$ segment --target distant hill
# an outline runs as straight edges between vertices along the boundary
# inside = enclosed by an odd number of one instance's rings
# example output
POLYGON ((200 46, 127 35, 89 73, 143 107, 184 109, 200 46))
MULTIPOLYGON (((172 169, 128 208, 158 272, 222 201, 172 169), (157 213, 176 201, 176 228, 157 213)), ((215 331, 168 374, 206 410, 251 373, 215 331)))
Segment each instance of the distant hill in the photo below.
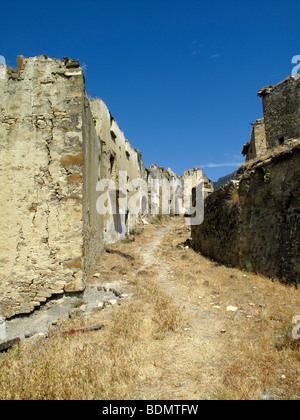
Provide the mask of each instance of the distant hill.
POLYGON ((225 176, 218 179, 218 181, 213 183, 214 185, 214 190, 216 190, 218 189, 232 180, 236 180, 238 179, 237 175, 237 171, 234 171, 234 172, 230 174, 225 176))

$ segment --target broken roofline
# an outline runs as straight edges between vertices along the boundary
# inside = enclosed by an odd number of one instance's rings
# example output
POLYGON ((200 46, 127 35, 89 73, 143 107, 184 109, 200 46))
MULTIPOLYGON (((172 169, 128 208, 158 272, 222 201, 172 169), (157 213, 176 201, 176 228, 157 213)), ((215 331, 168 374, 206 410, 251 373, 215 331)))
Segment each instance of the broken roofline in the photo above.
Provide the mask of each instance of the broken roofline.
POLYGON ((151 215, 157 215, 159 214, 168 215, 172 214, 179 215, 195 216, 193 217, 187 217, 187 224, 199 225, 203 222, 204 216, 204 201, 205 191, 203 178, 197 177, 197 180, 187 179, 183 180, 177 179, 168 180, 164 179, 151 179, 150 184, 141 178, 133 179, 128 184, 127 171, 119 171, 119 185, 117 186, 115 181, 111 179, 103 179, 97 182, 96 191, 102 192, 96 202, 96 207, 98 214, 123 215, 129 214, 138 216, 149 214, 149 206, 151 209, 151 215), (151 207, 149 204, 149 197, 151 197, 151 207), (171 206, 172 201, 171 196, 173 199, 173 206, 171 206), (173 195, 170 194, 173 189, 173 195))

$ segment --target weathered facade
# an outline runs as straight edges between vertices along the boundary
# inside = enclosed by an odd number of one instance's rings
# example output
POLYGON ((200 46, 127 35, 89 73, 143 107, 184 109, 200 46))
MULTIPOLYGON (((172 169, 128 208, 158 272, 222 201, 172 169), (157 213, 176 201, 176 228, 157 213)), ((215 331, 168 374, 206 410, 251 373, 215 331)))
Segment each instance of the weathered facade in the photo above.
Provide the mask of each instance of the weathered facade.
POLYGON ((270 277, 277 278, 293 283, 299 283, 300 279, 300 144, 292 149, 275 155, 267 160, 247 166, 239 171, 240 181, 227 184, 207 198, 205 204, 205 219, 203 224, 199 226, 192 226, 193 247, 204 255, 221 263, 239 267, 246 270, 255 271, 270 277))
MULTIPOLYGON (((19 56, 17 60, 18 68, 14 70, 3 67, 0 79, 0 120, 1 158, 0 183, 2 193, 0 199, 1 214, 0 259, 0 315, 9 318, 19 314, 28 314, 52 297, 59 294, 83 291, 88 277, 105 245, 115 242, 125 235, 140 222, 142 213, 151 214, 151 179, 164 180, 176 179, 180 183, 182 179, 170 170, 154 170, 155 166, 145 169, 140 152, 133 148, 101 99, 92 100, 86 95, 83 71, 78 61, 51 59, 46 56, 30 58, 19 56), (110 199, 107 187, 103 189, 102 181, 115 184, 116 212, 99 213, 99 199, 108 194, 106 202, 110 199), (133 201, 140 210, 138 213, 130 212, 122 205, 122 194, 133 201), (144 195, 135 193, 140 182, 149 187, 150 197, 147 190, 144 195)), ((171 191, 170 202, 174 202, 174 192, 171 191)), ((159 204, 157 210, 162 211, 159 204)))
POLYGON ((246 156, 246 161, 248 161, 264 155, 267 151, 266 135, 265 128, 264 118, 258 120, 253 124, 251 134, 250 142, 245 145, 242 154, 246 156))
MULTIPOLYGON (((120 204, 120 192, 122 179, 120 179, 120 172, 124 172, 124 190, 127 196, 127 203, 135 191, 130 191, 130 181, 141 179, 146 180, 147 174, 140 152, 132 147, 120 129, 117 123, 102 100, 99 99, 90 101, 90 106, 92 111, 96 132, 101 144, 101 155, 97 163, 97 168, 90 169, 91 173, 98 172, 97 182, 103 179, 109 179, 114 182, 117 190, 118 200, 120 204)), ((105 214, 102 219, 104 236, 103 240, 105 244, 116 242, 133 228, 136 224, 140 222, 140 217, 129 212, 119 212, 118 205, 116 209, 116 214, 105 214)), ((96 184, 92 185, 89 182, 89 187, 92 191, 96 191, 96 184)), ((96 203, 93 203, 94 211, 96 210, 96 203)))
POLYGON ((192 193, 193 188, 194 188, 203 182, 203 199, 205 198, 214 191, 213 183, 205 174, 202 169, 198 168, 189 169, 184 172, 182 176, 178 176, 169 167, 167 170, 155 164, 154 164, 147 169, 148 176, 149 206, 149 213, 157 213, 191 216, 190 211, 192 193), (154 180, 160 181, 159 188, 160 189, 157 193, 158 201, 152 200, 151 195, 155 185, 154 180), (168 194, 162 194, 162 190, 165 184, 167 186, 168 194), (187 204, 188 208, 185 207, 187 204))
POLYGON ((84 75, 77 62, 51 60, 43 56, 31 59, 18 58, 18 70, 12 71, 8 70, 5 79, 0 79, 0 129, 1 147, 0 154, 1 164, 0 183, 2 192, 0 200, 1 212, 1 252, 0 313, 6 316, 30 312, 52 295, 75 290, 83 290, 83 278, 84 256, 82 207, 83 197, 83 124, 83 110, 85 105, 84 84, 84 75))
POLYGON ((214 191, 214 189, 213 182, 209 179, 201 168, 194 168, 185 171, 182 176, 182 180, 190 179, 192 182, 192 187, 195 188, 200 180, 202 180, 203 181, 204 193, 205 198, 214 191))
MULTIPOLYGON (((63 61, 42 56, 29 59, 18 57, 18 70, 7 70, 5 79, 0 80, 0 110, 1 166, 0 181, 2 192, 1 199, 1 242, 0 313, 8 317, 18 314, 29 313, 53 295, 84 290, 86 278, 93 267, 106 242, 116 241, 124 233, 120 221, 114 220, 115 215, 102 216, 97 212, 96 203, 99 194, 96 190, 98 181, 105 176, 114 179, 119 170, 127 171, 129 180, 143 175, 145 170, 139 152, 131 147, 102 101, 90 101, 87 97, 84 84, 84 74, 77 61, 67 59, 63 61)), ((131 224, 138 222, 132 219, 131 224)))
POLYGON ((260 90, 258 94, 262 98, 266 135, 267 148, 271 149, 284 144, 289 141, 300 137, 300 74, 296 74, 288 77, 282 82, 275 86, 269 86, 260 90))
POLYGON ((173 172, 170 168, 166 170, 166 169, 153 163, 147 170, 147 179, 149 195, 148 198, 148 203, 149 213, 154 214, 181 214, 182 210, 180 199, 182 199, 182 182, 181 178, 173 172), (168 193, 163 194, 162 189, 168 193), (155 184, 157 180, 158 184, 155 184))
POLYGON ((276 87, 270 86, 261 90, 258 94, 263 97, 264 119, 259 120, 254 124, 250 144, 244 146, 244 151, 247 156, 247 163, 238 170, 239 181, 227 184, 206 199, 204 223, 200 226, 192 226, 193 245, 196 250, 217 261, 257 272, 293 283, 299 283, 300 275, 300 147, 299 130, 300 118, 299 109, 300 103, 299 74, 288 78, 276 87))
POLYGON ((282 82, 275 86, 271 85, 263 88, 258 92, 258 96, 262 97, 264 118, 257 120, 253 125, 250 142, 245 144, 242 152, 246 157, 246 161, 248 161, 262 156, 279 146, 293 143, 295 139, 300 138, 300 73, 287 78, 282 82))

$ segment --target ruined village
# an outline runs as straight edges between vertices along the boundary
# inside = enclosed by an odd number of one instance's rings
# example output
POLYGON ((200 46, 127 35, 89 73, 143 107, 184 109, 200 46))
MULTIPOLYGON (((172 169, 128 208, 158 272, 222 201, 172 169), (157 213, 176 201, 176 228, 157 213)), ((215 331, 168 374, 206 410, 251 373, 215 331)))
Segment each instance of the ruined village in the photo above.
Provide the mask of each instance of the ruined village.
POLYGON ((278 85, 264 87, 257 93, 262 101, 263 117, 253 121, 251 139, 240 148, 246 160, 231 180, 217 190, 201 168, 187 168, 182 176, 155 164, 145 168, 141 152, 132 145, 102 99, 91 98, 86 90, 84 70, 77 60, 68 58, 61 60, 42 55, 30 58, 18 55, 16 68, 5 68, 5 77, 0 79, 1 199, 0 350, 0 388, 3 398, 156 399, 300 399, 299 341, 292 320, 299 312, 300 244, 300 74, 289 76, 278 85), (203 190, 204 219, 198 224, 187 225, 187 209, 176 210, 176 189, 172 187, 168 201, 169 214, 163 214, 159 201, 154 213, 151 193, 155 181, 166 180, 180 189, 186 179, 191 181, 193 198, 200 182, 203 190), (120 174, 126 172, 125 189, 129 199, 135 194, 129 183, 137 179, 142 180, 149 190, 137 200, 138 214, 120 211, 121 193, 117 191, 117 211, 100 215, 96 208, 100 193, 97 187, 102 178, 120 184, 120 174), (44 384, 40 377, 46 368, 52 383, 44 384), (14 369, 32 385, 22 387, 14 369), (48 363, 48 369, 33 355, 33 351, 48 363), (58 355, 71 352, 58 362, 50 351, 58 355), (100 382, 100 371, 106 375, 100 382), (59 366, 57 373, 53 373, 54 366, 59 366))

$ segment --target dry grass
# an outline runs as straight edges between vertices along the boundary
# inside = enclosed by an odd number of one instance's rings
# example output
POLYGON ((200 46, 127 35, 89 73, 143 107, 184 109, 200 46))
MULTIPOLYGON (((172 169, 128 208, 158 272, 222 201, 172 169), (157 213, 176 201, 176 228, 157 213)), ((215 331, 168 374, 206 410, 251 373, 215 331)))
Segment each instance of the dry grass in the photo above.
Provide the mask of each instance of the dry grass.
MULTIPOLYGON (((180 312, 168 296, 161 293, 151 281, 135 283, 136 299, 132 302, 128 302, 113 310, 104 311, 97 316, 101 322, 106 315, 104 330, 99 332, 66 335, 59 332, 52 333, 47 339, 36 344, 23 344, 9 352, 0 362, 0 399, 23 399, 28 400, 47 399, 53 400, 88 399, 113 400, 141 398, 136 389, 136 381, 143 367, 143 349, 150 340, 163 340, 170 331, 175 332, 181 326, 181 319, 180 312)), ((92 321, 77 320, 65 323, 61 326, 61 330, 77 328, 92 321)))
POLYGON ((197 254, 183 245, 190 234, 182 219, 164 220, 160 226, 150 225, 130 244, 117 244, 115 248, 136 257, 132 262, 113 254, 103 254, 96 271, 103 273, 103 281, 120 279, 120 272, 134 294, 134 298, 113 309, 106 308, 87 319, 71 320, 61 328, 74 328, 92 324, 96 322, 104 325, 103 330, 92 332, 64 335, 58 331, 42 342, 34 344, 23 344, 0 359, 0 399, 117 399, 121 400, 132 399, 218 399, 251 400, 269 398, 289 400, 300 399, 300 340, 292 340, 292 320, 295 315, 300 315, 300 290, 260 276, 221 266, 197 254), (229 305, 238 307, 238 312, 226 311, 229 305), (118 270, 112 268, 121 264, 118 270))
POLYGON ((153 217, 150 221, 151 224, 154 225, 160 225, 162 223, 163 219, 163 215, 161 214, 157 214, 157 215, 153 217))
POLYGON ((231 212, 236 208, 240 207, 241 202, 240 201, 239 190, 237 186, 235 186, 230 190, 229 195, 229 197, 226 202, 227 207, 230 212, 231 212))
MULTIPOLYGON (((300 340, 295 341, 292 337, 293 324, 292 320, 295 315, 300 314, 300 292, 293 286, 285 285, 262 276, 225 267, 208 260, 196 254, 191 250, 181 251, 181 255, 188 264, 182 264, 182 260, 175 265, 174 271, 176 284, 181 284, 186 297, 193 295, 196 307, 196 296, 200 295, 201 299, 198 304, 202 311, 211 311, 215 313, 216 337, 211 340, 211 345, 217 347, 221 340, 222 356, 222 366, 220 374, 221 380, 211 392, 218 399, 262 399, 265 394, 273 394, 276 399, 300 399, 300 340), (239 309, 237 313, 233 313, 226 310, 228 306, 235 306, 239 309), (220 335, 220 327, 226 332, 220 335)), ((173 252, 169 253, 166 259, 170 259, 176 252, 173 246, 173 252)), ((206 350, 211 353, 213 359, 214 350, 209 345, 206 350)))

